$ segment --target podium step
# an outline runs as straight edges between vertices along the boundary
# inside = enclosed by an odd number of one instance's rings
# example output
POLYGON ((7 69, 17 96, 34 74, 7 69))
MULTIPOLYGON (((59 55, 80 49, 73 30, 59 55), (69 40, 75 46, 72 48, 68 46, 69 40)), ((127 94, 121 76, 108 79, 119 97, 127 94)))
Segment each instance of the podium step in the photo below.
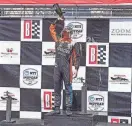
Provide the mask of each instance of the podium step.
POLYGON ((97 126, 131 126, 131 124, 114 124, 108 123, 100 122, 95 125, 97 126))
POLYGON ((44 126, 94 126, 98 123, 97 120, 98 116, 94 113, 80 114, 80 112, 73 112, 72 116, 68 116, 64 113, 66 112, 62 110, 61 113, 62 114, 56 115, 49 115, 45 114, 44 117, 44 126))
POLYGON ((13 120, 17 121, 13 123, 5 122, 7 121, 2 121, 0 122, 0 126, 44 126, 44 121, 40 119, 13 119, 13 120))

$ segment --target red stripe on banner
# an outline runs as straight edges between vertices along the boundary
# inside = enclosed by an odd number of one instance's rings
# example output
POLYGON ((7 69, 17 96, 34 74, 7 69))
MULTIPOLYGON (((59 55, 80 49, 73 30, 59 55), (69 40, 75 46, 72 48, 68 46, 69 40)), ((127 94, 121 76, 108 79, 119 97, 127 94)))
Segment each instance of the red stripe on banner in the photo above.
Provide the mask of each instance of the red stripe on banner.
POLYGON ((24 20, 24 39, 31 39, 32 31, 32 21, 30 20, 24 20))
POLYGON ((111 121, 111 123, 120 123, 120 119, 114 118, 112 118, 111 121))
POLYGON ((52 92, 47 91, 45 92, 44 93, 44 109, 47 110, 51 110, 52 108, 52 92))
POLYGON ((90 45, 89 48, 89 64, 97 64, 97 45, 90 45))
POLYGON ((56 4, 54 3, 63 4, 123 4, 132 3, 132 0, 64 0, 66 1, 62 0, 0 0, 0 4, 56 4))

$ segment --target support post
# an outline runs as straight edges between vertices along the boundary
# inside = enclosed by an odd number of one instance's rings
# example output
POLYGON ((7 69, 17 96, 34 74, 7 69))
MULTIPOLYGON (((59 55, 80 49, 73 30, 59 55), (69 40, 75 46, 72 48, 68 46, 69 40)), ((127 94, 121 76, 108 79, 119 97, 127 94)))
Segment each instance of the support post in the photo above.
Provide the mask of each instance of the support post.
POLYGON ((11 121, 11 112, 12 100, 11 96, 8 96, 7 100, 6 109, 6 121, 9 122, 11 121))
POLYGON ((12 101, 12 97, 11 97, 9 92, 7 92, 9 91, 5 92, 5 98, 4 98, 6 101, 6 120, 4 120, 0 123, 15 123, 16 121, 15 120, 11 120, 11 115, 12 101))
POLYGON ((87 101, 88 103, 87 98, 87 87, 86 83, 85 83, 83 78, 80 78, 82 83, 83 83, 83 85, 81 89, 81 112, 79 112, 79 114, 84 115, 90 115, 92 114, 88 113, 87 108, 87 101))
POLYGON ((87 112, 87 86, 83 85, 82 87, 81 94, 81 112, 82 114, 86 114, 87 112))

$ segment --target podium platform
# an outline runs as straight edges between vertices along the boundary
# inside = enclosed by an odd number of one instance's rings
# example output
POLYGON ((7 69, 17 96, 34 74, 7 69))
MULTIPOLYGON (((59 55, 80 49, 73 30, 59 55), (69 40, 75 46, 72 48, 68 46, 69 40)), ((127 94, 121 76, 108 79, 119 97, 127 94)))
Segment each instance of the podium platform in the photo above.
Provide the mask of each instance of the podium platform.
POLYGON ((94 126, 98 123, 97 119, 99 117, 95 114, 97 113, 92 112, 94 113, 80 114, 80 112, 73 112, 72 116, 68 116, 64 113, 66 112, 62 110, 61 113, 62 114, 57 115, 53 115, 45 114, 44 117, 44 126, 94 126))
POLYGON ((89 112, 86 114, 85 115, 80 113, 81 112, 73 112, 73 115, 71 116, 67 116, 65 113, 65 111, 61 110, 61 114, 59 115, 54 116, 48 115, 47 115, 48 113, 43 115, 43 119, 42 120, 40 119, 25 119, 13 118, 11 119, 16 121, 13 123, 6 123, 5 121, 1 121, 0 124, 0 126, 96 126, 96 124, 97 124, 99 120, 98 121, 98 117, 97 113, 93 112, 89 112))
POLYGON ((102 122, 100 122, 95 126, 132 126, 131 124, 114 124, 102 122))
POLYGON ((44 120, 38 119, 11 119, 17 121, 13 123, 6 123, 5 121, 1 121, 0 124, 0 126, 44 126, 44 120))

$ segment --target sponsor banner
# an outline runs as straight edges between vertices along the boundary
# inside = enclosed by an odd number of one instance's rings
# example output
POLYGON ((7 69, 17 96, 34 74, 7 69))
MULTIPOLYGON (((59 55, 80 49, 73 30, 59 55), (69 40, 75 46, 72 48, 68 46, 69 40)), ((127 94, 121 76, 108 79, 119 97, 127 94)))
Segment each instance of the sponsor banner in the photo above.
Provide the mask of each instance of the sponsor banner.
POLYGON ((99 92, 101 91, 87 91, 87 110, 90 111, 91 111, 106 112, 108 107, 108 92, 103 91, 99 92))
POLYGON ((131 28, 132 24, 132 19, 110 19, 109 35, 109 42, 114 43, 132 43, 132 26, 131 28))
POLYGON ((30 88, 41 89, 41 66, 37 65, 21 65, 20 68, 20 87, 23 88, 30 88))
POLYGON ((123 124, 131 124, 131 117, 127 117, 113 116, 108 116, 108 122, 110 123, 123 124))
POLYGON ((109 44, 103 43, 87 43, 86 52, 86 64, 87 66, 102 67, 108 67, 109 55, 109 44))
POLYGON ((130 3, 128 4, 132 3, 130 0, 94 0, 96 1, 90 0, 72 0, 68 1, 60 0, 50 0, 46 1, 38 0, 1 0, 0 3, 1 4, 43 4, 41 5, 46 4, 52 4, 56 3, 63 4, 80 4, 78 5, 83 4, 97 4, 95 5, 100 4, 104 4, 102 5, 107 4, 123 4, 127 3, 125 4, 130 3))
POLYGON ((6 102, 7 104, 6 99, 7 97, 6 92, 8 92, 8 93, 12 98, 12 111, 20 111, 20 89, 19 88, 15 88, 9 87, 11 88, 5 87, 0 87, 0 110, 6 110, 6 102))
POLYGON ((86 33, 87 26, 85 25, 87 25, 87 21, 84 19, 73 20, 67 19, 69 20, 65 20, 65 26, 70 26, 71 27, 73 32, 72 36, 71 36, 73 41, 78 42, 86 42, 86 37, 87 33, 86 35, 87 31, 86 33))
POLYGON ((20 42, 18 41, 13 42, 15 41, 3 41, 1 42, 0 43, 0 64, 20 64, 20 42))
POLYGON ((21 22, 21 41, 42 41, 42 19, 27 19, 29 18, 25 19, 26 18, 23 19, 22 17, 21 22))
POLYGON ((42 45, 42 65, 54 65, 55 63, 55 42, 43 42, 42 45))
MULTIPOLYGON (((40 111, 45 112, 51 112, 54 108, 54 98, 55 100, 54 91, 53 89, 41 89, 41 106, 42 110, 40 111)), ((63 106, 63 90, 61 93, 61 105, 60 107, 62 110, 63 106)))
POLYGON ((131 92, 131 68, 121 68, 113 67, 109 67, 109 75, 108 80, 109 78, 108 83, 108 91, 124 92, 131 92))

